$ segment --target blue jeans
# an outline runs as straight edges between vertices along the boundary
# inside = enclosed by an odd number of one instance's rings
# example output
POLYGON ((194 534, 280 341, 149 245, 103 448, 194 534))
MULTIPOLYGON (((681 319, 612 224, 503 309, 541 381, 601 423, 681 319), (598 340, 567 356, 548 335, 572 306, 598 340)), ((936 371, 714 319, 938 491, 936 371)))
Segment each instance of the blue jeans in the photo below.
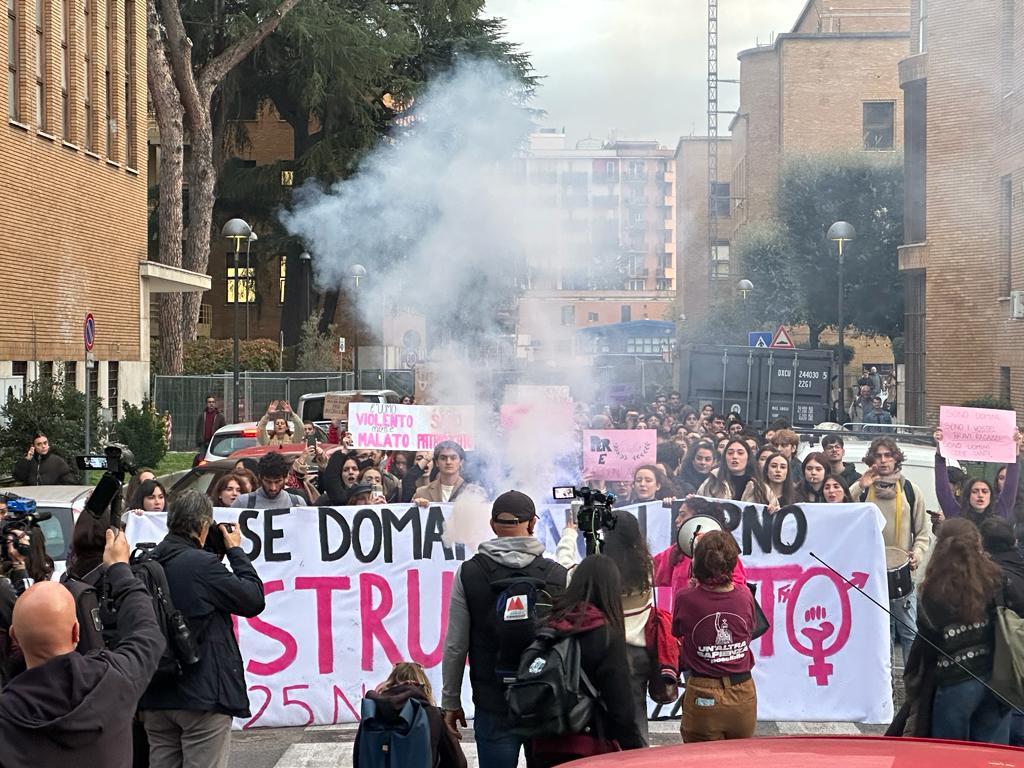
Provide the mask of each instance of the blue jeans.
POLYGON ((478 708, 475 712, 473 724, 479 764, 483 768, 517 768, 521 749, 524 743, 522 738, 514 734, 510 733, 506 718, 502 715, 484 711, 478 708))
POLYGON ((970 679, 966 681, 938 686, 933 703, 931 736, 937 738, 998 744, 1009 744, 1011 714, 989 690, 976 680, 970 679))
POLYGON ((908 595, 898 599, 890 601, 890 612, 895 616, 901 619, 909 627, 902 624, 894 618, 890 618, 891 641, 894 645, 898 641, 902 650, 904 668, 908 660, 915 635, 917 623, 917 594, 913 592, 908 595))

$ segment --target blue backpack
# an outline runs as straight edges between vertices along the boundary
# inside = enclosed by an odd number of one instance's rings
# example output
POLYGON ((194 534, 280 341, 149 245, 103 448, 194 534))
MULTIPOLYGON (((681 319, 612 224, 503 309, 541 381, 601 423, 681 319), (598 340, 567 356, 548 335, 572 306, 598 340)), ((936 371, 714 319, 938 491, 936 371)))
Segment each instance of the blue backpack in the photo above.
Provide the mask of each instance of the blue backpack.
POLYGON ((361 705, 361 718, 356 741, 357 746, 353 766, 359 768, 433 768, 435 752, 428 715, 422 703, 414 699, 407 700, 397 715, 392 710, 384 712, 373 699, 363 698, 361 705))

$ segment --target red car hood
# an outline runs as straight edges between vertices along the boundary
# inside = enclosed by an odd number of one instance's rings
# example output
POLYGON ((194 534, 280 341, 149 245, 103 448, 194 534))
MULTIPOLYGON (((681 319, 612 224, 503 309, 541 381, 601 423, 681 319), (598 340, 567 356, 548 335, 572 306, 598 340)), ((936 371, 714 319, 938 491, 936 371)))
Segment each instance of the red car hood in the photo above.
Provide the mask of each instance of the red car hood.
POLYGON ((994 745, 921 739, 856 736, 815 737, 758 738, 689 744, 623 752, 568 763, 566 768, 674 768, 678 766, 752 766, 759 768, 908 768, 1024 768, 1024 749, 994 745))

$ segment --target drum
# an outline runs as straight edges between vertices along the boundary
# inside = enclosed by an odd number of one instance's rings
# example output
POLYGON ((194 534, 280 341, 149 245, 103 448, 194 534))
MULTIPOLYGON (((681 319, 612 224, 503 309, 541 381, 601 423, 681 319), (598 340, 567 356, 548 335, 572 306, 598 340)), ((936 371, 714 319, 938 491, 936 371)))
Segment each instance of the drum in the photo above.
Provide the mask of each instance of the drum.
POLYGON ((913 587, 909 555, 902 549, 895 547, 886 547, 885 551, 887 572, 889 599, 893 600, 900 599, 912 593, 913 587))

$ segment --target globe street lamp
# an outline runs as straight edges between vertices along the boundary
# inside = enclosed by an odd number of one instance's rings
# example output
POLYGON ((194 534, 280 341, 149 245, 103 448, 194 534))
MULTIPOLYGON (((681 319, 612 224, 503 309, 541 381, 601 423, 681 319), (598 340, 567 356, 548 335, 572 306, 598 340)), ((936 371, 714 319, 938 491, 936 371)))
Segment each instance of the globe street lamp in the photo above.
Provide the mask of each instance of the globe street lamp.
POLYGON ((238 395, 240 367, 239 340, 239 315, 238 311, 239 293, 239 260, 240 246, 243 241, 249 242, 250 237, 253 233, 249 224, 240 218, 233 218, 226 222, 222 228, 222 235, 234 243, 233 265, 234 269, 233 350, 233 423, 239 423, 239 400, 238 395))
MULTIPOLYGON (((360 389, 359 352, 359 324, 358 315, 353 318, 354 353, 353 368, 355 379, 355 389, 360 389)), ((358 292, 360 280, 366 277, 367 271, 363 265, 359 264, 353 264, 348 271, 349 276, 353 278, 356 292, 358 292)), ((358 304, 358 297, 355 297, 352 303, 354 306, 358 304)))
POLYGON ((843 221, 837 221, 830 226, 827 235, 828 239, 837 243, 838 247, 838 299, 837 314, 839 363, 838 422, 843 423, 846 417, 845 406, 845 351, 844 336, 845 324, 843 311, 844 291, 844 280, 843 276, 844 256, 843 251, 845 242, 853 241, 856 236, 855 228, 850 223, 843 221))
POLYGON ((743 299, 746 300, 748 293, 752 291, 754 287, 752 282, 747 279, 741 279, 738 284, 738 288, 741 294, 743 299))

